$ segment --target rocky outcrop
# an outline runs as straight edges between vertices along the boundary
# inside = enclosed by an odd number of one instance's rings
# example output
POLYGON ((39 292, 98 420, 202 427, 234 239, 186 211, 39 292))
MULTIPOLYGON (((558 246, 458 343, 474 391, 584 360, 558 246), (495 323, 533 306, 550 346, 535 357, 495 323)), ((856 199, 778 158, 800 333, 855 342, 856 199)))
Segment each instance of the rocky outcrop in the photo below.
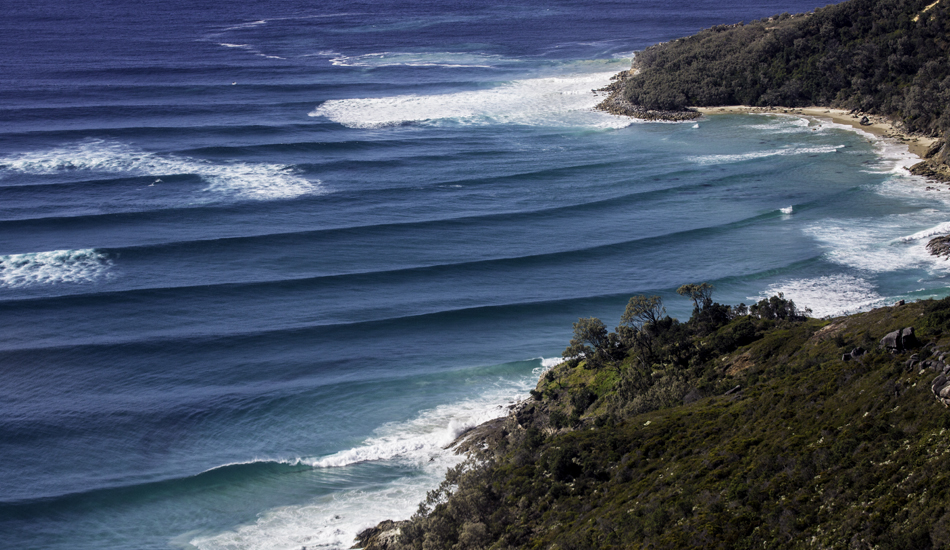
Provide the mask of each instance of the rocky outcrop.
POLYGON ((950 258, 950 235, 937 237, 928 242, 927 247, 928 251, 934 256, 950 258))
POLYGON ((701 113, 693 110, 672 111, 662 110, 651 110, 632 103, 624 97, 624 82, 636 75, 636 70, 632 69, 615 75, 614 82, 604 88, 596 91, 609 93, 608 97, 598 104, 595 109, 619 116, 627 116, 652 121, 685 121, 702 117, 701 113))
POLYGON ((356 535, 357 544, 351 548, 372 548, 376 550, 397 550, 402 547, 398 543, 398 539, 401 533, 401 528, 409 524, 409 520, 395 522, 391 520, 385 520, 374 527, 366 529, 356 535))
POLYGON ((939 374, 933 381, 931 385, 931 390, 937 400, 942 403, 945 407, 950 407, 950 365, 945 364, 949 354, 943 352, 933 354, 931 358, 919 363, 922 372, 928 368, 939 372, 939 374))
POLYGON ((627 116, 652 121, 684 121, 691 120, 701 117, 701 113, 692 110, 676 111, 654 110, 649 110, 641 106, 631 103, 624 98, 621 93, 615 92, 595 107, 595 109, 607 112, 611 114, 622 116, 627 116))
POLYGON ((856 360, 867 354, 867 351, 860 347, 855 348, 849 353, 842 356, 842 361, 848 361, 853 359, 856 360))
POLYGON ((947 148, 945 140, 938 140, 930 147, 924 156, 925 160, 910 167, 909 170, 912 174, 940 181, 950 182, 950 147, 947 148))
POLYGON ((901 330, 894 331, 885 335, 880 342, 881 347, 894 353, 912 349, 918 347, 919 343, 914 333, 914 327, 907 327, 901 330))

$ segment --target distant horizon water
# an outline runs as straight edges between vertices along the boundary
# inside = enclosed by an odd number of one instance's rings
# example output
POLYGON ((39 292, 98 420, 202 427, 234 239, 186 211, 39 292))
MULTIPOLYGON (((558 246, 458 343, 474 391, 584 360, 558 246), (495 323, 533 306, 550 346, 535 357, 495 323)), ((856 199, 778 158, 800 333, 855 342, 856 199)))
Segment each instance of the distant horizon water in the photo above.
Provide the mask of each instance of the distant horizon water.
POLYGON ((660 295, 671 316, 686 319, 692 305, 674 292, 683 283, 711 282, 716 302, 746 305, 779 292, 821 318, 895 302, 948 295, 949 264, 926 253, 927 240, 950 231, 950 196, 904 170, 915 160, 905 147, 840 125, 791 115, 716 115, 685 123, 644 122, 593 111, 613 75, 628 68, 635 51, 715 25, 814 9, 804 2, 556 3, 325 2, 318 6, 297 0, 222 5, 216 2, 64 3, 13 1, 0 27, 0 199, 0 547, 28 549, 184 549, 273 550, 350 548, 355 533, 384 519, 406 519, 459 458, 443 448, 460 433, 508 411, 560 357, 578 317, 598 316, 613 328, 632 294, 660 295))

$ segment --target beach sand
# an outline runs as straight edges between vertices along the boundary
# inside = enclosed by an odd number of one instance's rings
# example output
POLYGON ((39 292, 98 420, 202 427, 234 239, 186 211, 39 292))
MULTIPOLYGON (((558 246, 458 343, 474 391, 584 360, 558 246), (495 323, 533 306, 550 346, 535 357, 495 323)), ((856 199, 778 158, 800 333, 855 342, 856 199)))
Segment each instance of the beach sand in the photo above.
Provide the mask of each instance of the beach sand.
POLYGON ((790 108, 776 107, 771 108, 743 106, 722 106, 720 107, 698 107, 694 109, 705 115, 735 113, 767 113, 797 115, 829 120, 836 123, 848 125, 875 135, 890 139, 906 144, 909 148, 910 152, 922 159, 936 139, 910 135, 902 132, 883 117, 874 115, 866 115, 872 124, 866 125, 859 123, 864 114, 851 115, 848 111, 821 107, 790 108))

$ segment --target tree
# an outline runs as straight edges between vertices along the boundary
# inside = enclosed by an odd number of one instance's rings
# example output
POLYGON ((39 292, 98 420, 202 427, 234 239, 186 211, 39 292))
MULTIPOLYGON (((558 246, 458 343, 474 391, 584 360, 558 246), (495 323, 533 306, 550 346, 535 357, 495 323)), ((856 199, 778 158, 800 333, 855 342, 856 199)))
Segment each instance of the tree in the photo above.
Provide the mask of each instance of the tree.
POLYGON ((699 312, 713 304, 711 296, 714 286, 706 282, 699 284, 686 284, 679 287, 676 292, 680 295, 690 298, 694 304, 694 313, 699 312))
POLYGON ((629 345, 637 347, 641 350, 640 359, 642 363, 649 363, 653 358, 653 336, 650 332, 658 329, 660 320, 666 315, 666 311, 659 296, 649 296, 638 295, 631 297, 621 318, 621 323, 617 330, 620 340, 629 345))
POLYGON ((562 356, 567 359, 575 359, 583 357, 588 360, 588 366, 596 366, 600 357, 606 353, 610 341, 606 327, 599 318, 593 317, 589 318, 580 318, 573 326, 573 335, 569 347, 565 349, 562 356))
POLYGON ((647 325, 655 325, 665 316, 666 311, 659 296, 652 296, 648 297, 641 295, 631 297, 621 318, 621 325, 632 328, 638 331, 647 325))
POLYGON ((749 313, 753 316, 761 319, 776 320, 799 320, 805 318, 812 311, 806 308, 804 311, 799 311, 793 301, 784 298, 784 294, 780 292, 778 294, 769 298, 762 299, 756 304, 749 307, 749 313))

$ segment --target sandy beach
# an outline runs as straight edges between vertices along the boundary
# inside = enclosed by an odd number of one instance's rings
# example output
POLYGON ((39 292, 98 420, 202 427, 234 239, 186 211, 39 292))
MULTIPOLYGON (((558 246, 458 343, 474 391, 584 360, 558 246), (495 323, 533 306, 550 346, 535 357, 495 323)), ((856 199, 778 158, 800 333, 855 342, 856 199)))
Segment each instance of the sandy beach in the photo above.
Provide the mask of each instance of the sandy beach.
POLYGON ((910 135, 899 130, 883 117, 875 115, 851 114, 845 110, 820 107, 790 108, 778 107, 721 106, 719 107, 697 107, 696 110, 705 115, 733 113, 768 113, 798 115, 830 120, 836 123, 848 125, 875 135, 895 140, 905 144, 909 147, 910 152, 922 159, 929 148, 937 139, 910 135), (866 115, 870 124, 862 125, 860 121, 866 115))

